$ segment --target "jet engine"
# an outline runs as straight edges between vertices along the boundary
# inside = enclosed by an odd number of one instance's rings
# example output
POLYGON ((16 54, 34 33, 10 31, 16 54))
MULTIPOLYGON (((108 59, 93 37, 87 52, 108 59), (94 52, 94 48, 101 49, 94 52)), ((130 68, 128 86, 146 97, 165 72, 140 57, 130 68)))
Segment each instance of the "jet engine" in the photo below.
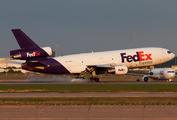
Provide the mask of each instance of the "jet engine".
POLYGON ((144 82, 148 82, 149 78, 150 77, 147 77, 146 75, 142 77, 142 81, 144 82))
POLYGON ((13 59, 29 60, 31 59, 38 58, 39 58, 51 56, 53 52, 51 48, 49 47, 41 47, 43 48, 31 49, 27 49, 29 50, 22 49, 10 51, 10 55, 11 55, 13 59))
POLYGON ((128 70, 128 67, 127 66, 119 65, 121 66, 116 66, 112 69, 107 71, 109 72, 107 73, 115 73, 117 75, 122 75, 127 74, 128 70))

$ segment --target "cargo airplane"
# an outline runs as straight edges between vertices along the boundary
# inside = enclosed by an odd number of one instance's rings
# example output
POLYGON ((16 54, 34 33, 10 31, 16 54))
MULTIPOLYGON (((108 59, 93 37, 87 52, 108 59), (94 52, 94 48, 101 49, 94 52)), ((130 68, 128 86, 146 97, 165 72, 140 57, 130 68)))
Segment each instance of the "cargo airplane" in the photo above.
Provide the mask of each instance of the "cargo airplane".
POLYGON ((147 82, 150 80, 148 79, 161 80, 169 80, 167 81, 171 82, 173 78, 177 77, 175 74, 175 73, 174 69, 170 68, 151 68, 153 69, 149 70, 149 75, 142 75, 143 77, 142 76, 142 81, 147 82))
POLYGON ((111 73, 118 75, 122 75, 127 74, 129 68, 152 66, 159 64, 164 63, 174 58, 175 55, 169 50, 167 49, 155 47, 150 47, 130 49, 116 50, 112 51, 96 52, 80 54, 66 55, 65 56, 51 57, 53 50, 49 47, 40 47, 29 38, 24 32, 19 29, 12 29, 12 31, 21 49, 10 51, 10 54, 13 59, 17 59, 26 60, 26 62, 21 65, 23 69, 28 70, 44 73, 59 74, 72 74, 77 76, 77 78, 83 78, 84 73, 89 73, 93 76, 89 79, 94 81, 99 82, 99 78, 95 76, 106 72, 111 73))

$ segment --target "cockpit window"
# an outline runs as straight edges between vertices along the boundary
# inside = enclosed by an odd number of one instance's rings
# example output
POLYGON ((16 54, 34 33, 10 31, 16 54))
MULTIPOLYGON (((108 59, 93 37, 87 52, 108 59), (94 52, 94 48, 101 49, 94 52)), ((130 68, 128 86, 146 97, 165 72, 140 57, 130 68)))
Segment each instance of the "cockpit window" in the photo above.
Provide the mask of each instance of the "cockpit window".
POLYGON ((167 73, 175 73, 175 71, 167 71, 167 73))
POLYGON ((167 51, 168 55, 169 54, 173 53, 171 51, 167 51))

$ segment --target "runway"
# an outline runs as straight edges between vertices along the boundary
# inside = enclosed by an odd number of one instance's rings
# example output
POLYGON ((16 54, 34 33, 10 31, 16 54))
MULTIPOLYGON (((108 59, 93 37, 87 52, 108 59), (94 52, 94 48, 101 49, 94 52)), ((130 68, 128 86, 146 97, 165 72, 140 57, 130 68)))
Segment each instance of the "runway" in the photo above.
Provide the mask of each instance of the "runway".
POLYGON ((173 92, 163 93, 151 93, 145 92, 141 93, 135 92, 136 93, 128 92, 123 93, 125 92, 121 93, 0 93, 0 98, 36 98, 53 97, 177 97, 177 93, 173 92))
POLYGON ((0 85, 43 85, 48 84, 55 85, 53 84, 57 85, 55 84, 61 85, 59 84, 63 85, 61 84, 66 85, 92 85, 97 84, 95 85, 100 84, 111 85, 115 84, 126 85, 155 85, 153 84, 158 85, 177 85, 177 84, 176 80, 175 82, 157 82, 159 81, 155 82, 97 82, 83 81, 85 80, 79 81, 73 81, 69 82, 61 81, 39 81, 35 80, 37 81, 25 80, 0 80, 0 85))
POLYGON ((67 120, 118 120, 155 120, 153 119, 160 120, 176 120, 177 116, 176 112, 177 110, 177 106, 169 105, 156 106, 154 105, 123 105, 113 106, 115 105, 109 106, 97 106, 92 105, 88 106, 1 106, 0 109, 0 120, 67 120))

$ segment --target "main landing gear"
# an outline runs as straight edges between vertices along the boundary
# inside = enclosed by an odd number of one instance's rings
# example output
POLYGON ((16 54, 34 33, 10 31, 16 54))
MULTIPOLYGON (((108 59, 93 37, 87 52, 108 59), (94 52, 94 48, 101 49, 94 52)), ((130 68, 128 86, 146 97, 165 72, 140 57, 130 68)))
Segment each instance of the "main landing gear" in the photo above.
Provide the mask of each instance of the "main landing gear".
POLYGON ((88 72, 93 75, 92 76, 90 79, 90 81, 92 81, 99 82, 99 78, 95 77, 96 76, 96 72, 94 67, 87 67, 86 70, 88 72))
POLYGON ((93 77, 89 79, 91 80, 89 81, 92 81, 99 82, 99 78, 95 78, 93 77))
MULTIPOLYGON (((95 77, 91 77, 90 79, 89 77, 90 81, 92 81, 99 82, 99 78, 95 77)), ((83 77, 74 77, 77 79, 86 79, 83 77)))
POLYGON ((99 82, 99 78, 96 77, 96 72, 94 67, 87 67, 85 71, 81 72, 81 74, 77 74, 75 78, 78 79, 86 79, 83 77, 85 73, 89 73, 93 76, 90 78, 89 77, 90 81, 92 81, 99 82))

